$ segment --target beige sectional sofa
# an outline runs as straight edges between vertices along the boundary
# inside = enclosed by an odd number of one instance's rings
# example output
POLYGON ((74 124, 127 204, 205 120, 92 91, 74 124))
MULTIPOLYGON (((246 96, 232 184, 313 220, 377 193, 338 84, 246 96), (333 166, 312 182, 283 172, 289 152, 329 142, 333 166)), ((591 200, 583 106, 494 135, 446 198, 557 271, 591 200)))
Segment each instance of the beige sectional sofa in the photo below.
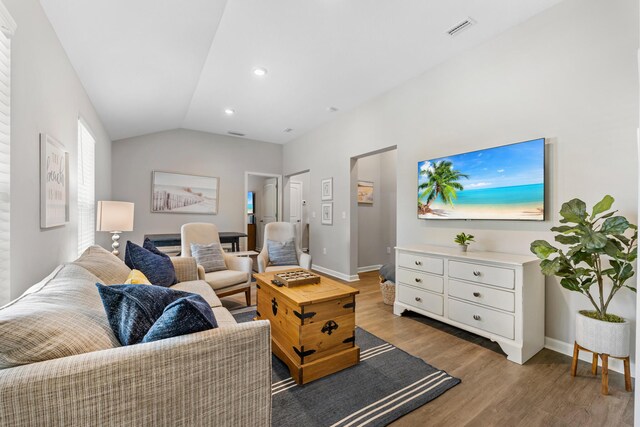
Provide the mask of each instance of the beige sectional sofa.
POLYGON ((219 325, 216 329, 154 342, 121 347, 109 327, 95 283, 115 284, 124 282, 130 270, 120 260, 99 247, 91 247, 75 262, 59 266, 51 275, 0 310, 0 426, 75 426, 98 425, 129 426, 269 426, 271 416, 271 350, 269 322, 263 321, 237 324, 207 283, 198 279, 197 266, 193 258, 172 258, 180 282, 171 288, 200 294, 211 306, 219 325))

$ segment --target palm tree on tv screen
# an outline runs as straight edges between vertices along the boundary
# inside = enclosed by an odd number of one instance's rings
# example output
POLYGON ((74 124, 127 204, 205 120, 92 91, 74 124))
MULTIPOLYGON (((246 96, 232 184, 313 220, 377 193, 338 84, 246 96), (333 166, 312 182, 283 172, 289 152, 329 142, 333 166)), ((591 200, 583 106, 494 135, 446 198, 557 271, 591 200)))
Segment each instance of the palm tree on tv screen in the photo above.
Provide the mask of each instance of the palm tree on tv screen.
POLYGON ((421 171, 421 174, 427 176, 427 181, 419 185, 419 190, 423 190, 419 196, 419 210, 421 214, 429 212, 431 203, 439 197, 442 202, 453 207, 453 200, 458 198, 456 191, 461 191, 465 189, 458 181, 463 178, 469 178, 469 176, 453 169, 453 165, 451 161, 444 160, 437 163, 433 166, 421 171), (423 205, 422 200, 426 201, 423 205))

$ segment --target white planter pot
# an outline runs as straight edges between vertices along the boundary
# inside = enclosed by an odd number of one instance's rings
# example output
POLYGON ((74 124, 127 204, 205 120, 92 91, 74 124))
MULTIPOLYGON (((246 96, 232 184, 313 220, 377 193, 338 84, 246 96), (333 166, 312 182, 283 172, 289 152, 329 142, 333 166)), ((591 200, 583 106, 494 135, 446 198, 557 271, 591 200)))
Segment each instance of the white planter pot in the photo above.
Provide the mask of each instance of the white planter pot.
POLYGON ((465 253, 467 252, 468 246, 469 245, 458 245, 460 252, 465 253))
POLYGON ((630 355, 630 324, 626 319, 624 323, 614 323, 597 320, 583 315, 578 312, 576 315, 576 342, 582 347, 596 353, 617 357, 625 357, 630 355))

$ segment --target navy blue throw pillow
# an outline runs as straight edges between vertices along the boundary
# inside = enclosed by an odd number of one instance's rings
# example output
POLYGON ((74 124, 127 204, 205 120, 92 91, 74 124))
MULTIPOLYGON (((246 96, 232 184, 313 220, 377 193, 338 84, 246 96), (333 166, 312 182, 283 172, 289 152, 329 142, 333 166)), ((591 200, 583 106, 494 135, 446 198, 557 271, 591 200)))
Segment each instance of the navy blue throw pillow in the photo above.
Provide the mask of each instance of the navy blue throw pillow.
POLYGON ((149 242, 144 241, 147 248, 138 246, 130 241, 127 241, 125 256, 125 263, 129 268, 141 271, 149 280, 154 285, 167 287, 175 284, 178 282, 173 264, 170 257, 160 251, 149 242), (150 246, 153 250, 148 249, 150 246))
POLYGON ((107 286, 96 283, 110 325, 114 333, 122 345, 128 345, 151 341, 208 330, 217 327, 217 322, 210 307, 201 296, 187 292, 174 290, 152 285, 119 285, 107 286))

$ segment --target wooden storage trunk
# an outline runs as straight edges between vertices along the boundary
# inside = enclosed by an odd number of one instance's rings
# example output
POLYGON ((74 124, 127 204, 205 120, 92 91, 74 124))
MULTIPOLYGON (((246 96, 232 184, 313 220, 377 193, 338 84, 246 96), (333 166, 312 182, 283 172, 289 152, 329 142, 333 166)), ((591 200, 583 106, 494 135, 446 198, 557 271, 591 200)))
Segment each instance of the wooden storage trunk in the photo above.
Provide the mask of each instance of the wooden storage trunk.
POLYGON ((271 321, 272 346, 274 354, 287 364, 294 379, 301 385, 359 363, 359 348, 355 343, 355 295, 360 291, 322 276, 320 283, 297 286, 292 288, 275 286, 271 281, 275 273, 254 274, 257 280, 257 319, 271 321))

